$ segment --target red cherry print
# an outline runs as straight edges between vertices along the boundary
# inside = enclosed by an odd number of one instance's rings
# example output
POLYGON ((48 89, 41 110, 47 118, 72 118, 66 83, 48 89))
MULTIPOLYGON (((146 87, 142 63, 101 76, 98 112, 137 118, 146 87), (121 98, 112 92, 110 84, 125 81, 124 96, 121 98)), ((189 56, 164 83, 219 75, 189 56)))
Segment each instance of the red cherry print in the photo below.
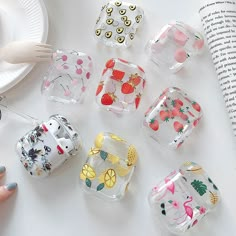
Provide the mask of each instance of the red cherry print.
POLYGON ((86 91, 86 87, 84 86, 82 86, 81 91, 84 92, 86 91))
POLYGON ((179 123, 181 122, 175 121, 174 124, 174 128, 176 132, 181 133, 183 132, 183 127, 184 129, 183 124, 179 123))
POLYGON ((192 102, 192 106, 196 111, 200 112, 201 110, 201 109, 200 105, 196 102, 192 102))
POLYGON ((83 64, 83 60, 82 59, 78 59, 77 62, 78 65, 82 65, 83 64))
POLYGON ((141 94, 138 94, 135 99, 135 103, 136 109, 137 109, 140 103, 141 99, 141 94))
POLYGON ((100 94, 100 93, 103 89, 104 83, 105 82, 101 81, 98 86, 96 92, 96 96, 100 94))
POLYGON ((63 66, 63 68, 66 70, 70 68, 66 65, 63 66))
POLYGON ((202 39, 199 39, 195 40, 195 41, 193 45, 193 48, 200 50, 203 48, 204 44, 204 40, 202 39))
POLYGON ((88 56, 88 59, 91 61, 92 60, 90 56, 88 56))
POLYGON ((118 81, 120 81, 124 78, 125 74, 125 72, 118 70, 113 70, 112 74, 111 79, 118 81))
POLYGON ((133 83, 123 83, 121 88, 121 92, 124 94, 129 94, 134 92, 134 88, 132 84, 133 83))
POLYGON ((115 99, 114 95, 109 93, 105 93, 102 97, 101 99, 101 103, 104 105, 112 105, 115 99))
POLYGON ((143 88, 145 88, 146 82, 145 78, 143 81, 143 88))
POLYGON ((155 131, 158 131, 159 127, 159 124, 157 120, 153 119, 151 119, 149 125, 150 128, 155 131))
POLYGON ((174 32, 174 38, 175 42, 181 46, 184 46, 186 43, 188 39, 187 35, 182 32, 183 31, 177 30, 174 32))
POLYGON ((143 68, 139 66, 137 66, 138 68, 141 72, 145 73, 143 68))
POLYGON ((120 58, 119 59, 120 61, 127 64, 129 62, 120 58))
POLYGON ((57 149, 59 154, 64 154, 64 150, 58 145, 57 144, 57 149))
POLYGON ((167 111, 160 111, 160 117, 162 121, 164 121, 168 122, 170 117, 169 118, 170 113, 167 111))
POLYGON ((111 60, 107 61, 106 66, 106 68, 112 69, 115 65, 115 61, 113 59, 109 59, 111 60))
POLYGON ((69 96, 71 95, 71 91, 68 89, 64 91, 64 96, 68 97, 69 96))
POLYGON ((73 79, 71 83, 76 86, 79 82, 78 79, 73 79))
POLYGON ((82 71, 81 67, 80 69, 76 69, 76 73, 79 75, 81 75, 83 71, 82 71))
POLYGON ((49 87, 51 83, 49 82, 51 81, 45 80, 44 85, 45 87, 49 87))
POLYGON ((174 56, 175 60, 179 63, 181 63, 185 62, 188 56, 185 50, 181 48, 180 48, 176 50, 174 56))
POLYGON ((86 78, 89 79, 90 79, 91 74, 89 73, 91 72, 87 72, 86 74, 86 78))
POLYGON ((61 57, 63 61, 67 61, 68 57, 66 55, 62 55, 62 57, 61 57))

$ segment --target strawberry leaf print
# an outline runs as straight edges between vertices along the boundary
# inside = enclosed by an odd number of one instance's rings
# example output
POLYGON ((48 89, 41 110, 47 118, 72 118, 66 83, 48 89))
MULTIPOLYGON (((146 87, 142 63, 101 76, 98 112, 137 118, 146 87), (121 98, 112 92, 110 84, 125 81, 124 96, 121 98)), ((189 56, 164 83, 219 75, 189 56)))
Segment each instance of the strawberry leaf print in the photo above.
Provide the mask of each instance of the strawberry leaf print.
POLYGON ((200 196, 202 196, 206 193, 207 189, 207 187, 203 182, 198 180, 194 180, 191 184, 194 189, 198 192, 200 196))

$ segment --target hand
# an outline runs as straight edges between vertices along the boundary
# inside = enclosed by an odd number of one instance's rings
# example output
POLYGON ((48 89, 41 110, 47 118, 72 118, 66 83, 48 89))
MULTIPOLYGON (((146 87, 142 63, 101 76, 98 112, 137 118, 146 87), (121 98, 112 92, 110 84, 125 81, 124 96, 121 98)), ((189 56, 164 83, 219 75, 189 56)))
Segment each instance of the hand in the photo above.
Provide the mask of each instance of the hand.
MULTIPOLYGON (((0 203, 4 201, 10 197, 15 191, 17 187, 17 183, 10 183, 3 186, 0 186, 0 203)), ((6 171, 6 168, 4 166, 0 166, 0 180, 3 177, 6 171)))

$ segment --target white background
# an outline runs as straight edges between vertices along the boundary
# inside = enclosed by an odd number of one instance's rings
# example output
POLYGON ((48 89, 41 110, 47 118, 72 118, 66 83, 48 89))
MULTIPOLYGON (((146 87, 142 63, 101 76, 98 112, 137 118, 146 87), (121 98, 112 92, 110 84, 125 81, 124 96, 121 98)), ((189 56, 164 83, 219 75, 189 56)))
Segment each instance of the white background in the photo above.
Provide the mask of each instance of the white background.
POLYGON ((96 65, 96 69, 88 95, 83 105, 65 106, 48 102, 41 96, 40 89, 43 74, 46 70, 48 65, 37 65, 31 73, 20 83, 5 94, 8 98, 10 104, 18 110, 39 118, 45 121, 51 114, 60 113, 66 116, 79 127, 83 141, 83 149, 85 154, 92 144, 95 136, 102 131, 108 131, 116 133, 137 146, 140 158, 127 195, 121 202, 109 203, 86 195, 82 192, 78 183, 79 173, 86 154, 73 159, 48 178, 43 180, 34 180, 23 168, 15 152, 15 144, 20 137, 32 127, 23 120, 9 115, 7 120, 1 124, 0 163, 7 167, 7 175, 3 183, 17 181, 19 186, 17 194, 6 202, 0 205, 0 236, 7 236, 65 236, 84 235, 88 236, 125 235, 169 235, 166 231, 162 230, 151 215, 147 200, 147 194, 158 179, 164 177, 171 171, 179 167, 181 163, 187 160, 195 161, 203 166, 221 191, 222 195, 222 202, 215 212, 207 216, 194 235, 208 236, 212 235, 217 236, 236 235, 236 189, 235 185, 236 177, 236 141, 233 135, 221 92, 208 50, 202 55, 194 59, 188 68, 176 75, 164 74, 159 72, 148 63, 144 50, 144 46, 148 39, 166 23, 174 19, 183 21, 201 30, 200 18, 198 14, 198 0, 175 0, 169 1, 159 0, 131 1, 137 3, 145 9, 145 21, 132 47, 126 50, 118 50, 97 45, 93 37, 93 29, 103 1, 86 0, 44 0, 48 11, 50 24, 48 41, 54 48, 77 49, 92 56, 96 65), (144 112, 153 101, 165 88, 174 85, 183 89, 200 103, 204 112, 204 116, 199 126, 179 151, 170 151, 163 149, 156 143, 144 135, 140 127, 144 112), (136 113, 117 118, 114 114, 100 110, 95 103, 94 96, 101 72, 106 61, 112 57, 120 57, 140 65, 146 70, 147 86, 140 108, 136 113))

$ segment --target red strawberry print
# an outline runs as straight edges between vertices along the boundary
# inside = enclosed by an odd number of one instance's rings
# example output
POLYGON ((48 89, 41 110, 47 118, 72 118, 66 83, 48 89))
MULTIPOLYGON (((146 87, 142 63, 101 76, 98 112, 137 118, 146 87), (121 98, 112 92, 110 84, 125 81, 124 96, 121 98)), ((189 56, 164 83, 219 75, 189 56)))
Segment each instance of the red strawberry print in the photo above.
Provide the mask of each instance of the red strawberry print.
POLYGON ((173 108, 172 112, 172 116, 177 117, 175 116, 180 116, 180 112, 178 108, 173 108))
POLYGON ((139 66, 138 65, 138 68, 141 72, 145 73, 143 68, 139 66))
POLYGON ((181 141, 177 146, 177 148, 180 148, 184 142, 185 141, 181 141))
POLYGON ((125 94, 130 94, 134 92, 134 85, 133 87, 132 83, 123 83, 122 87, 121 88, 122 93, 125 94))
POLYGON ((182 113, 180 113, 180 118, 184 120, 185 121, 189 120, 188 119, 188 116, 186 114, 182 113))
POLYGON ((104 84, 104 83, 105 82, 101 81, 98 86, 96 92, 96 96, 99 95, 103 88, 104 84))
POLYGON ((184 129, 183 124, 179 123, 181 122, 175 121, 174 124, 174 128, 176 132, 181 133, 183 132, 183 127, 184 129))
POLYGON ((145 88, 146 82, 146 80, 143 80, 143 88, 145 88))
POLYGON ((120 81, 124 78, 125 72, 118 70, 113 70, 112 74, 111 79, 118 81, 120 81))
POLYGON ((145 116, 147 116, 147 115, 153 108, 151 105, 145 113, 145 116))
POLYGON ((59 154, 64 154, 64 150, 58 145, 57 144, 57 149, 59 154))
POLYGON ((113 101, 114 103, 116 96, 115 98, 114 94, 110 93, 106 93, 102 96, 101 101, 101 103, 104 105, 109 105, 113 104, 113 101))
POLYGON ((106 72, 107 72, 108 68, 105 68, 102 73, 103 76, 106 72))
POLYGON ((196 120, 194 120, 193 125, 195 128, 197 126, 200 120, 200 118, 196 120))
POLYGON ((120 61, 127 64, 129 62, 120 58, 119 59, 120 61))
POLYGON ((171 115, 170 112, 166 111, 160 111, 160 116, 161 120, 168 122, 171 115))
POLYGON ((115 65, 115 61, 113 59, 109 59, 111 60, 107 61, 106 65, 107 66, 105 67, 110 69, 114 67, 115 65))
POLYGON ((149 126, 152 130, 157 131, 159 128, 159 124, 157 120, 153 119, 151 119, 149 125, 149 126))
POLYGON ((135 86, 139 85, 141 81, 141 77, 136 73, 137 74, 132 74, 130 78, 129 82, 132 82, 134 86, 135 86))
POLYGON ((183 102, 179 99, 175 99, 174 101, 173 99, 171 103, 173 107, 180 108, 182 105, 183 107, 183 102))
POLYGON ((194 114, 192 112, 188 111, 188 114, 193 117, 194 117, 194 114))
POLYGON ((140 103, 141 99, 141 94, 138 94, 135 99, 135 103, 136 109, 137 109, 140 103))
POLYGON ((200 105, 196 102, 192 102, 192 106, 196 111, 200 112, 201 110, 201 109, 200 105))

